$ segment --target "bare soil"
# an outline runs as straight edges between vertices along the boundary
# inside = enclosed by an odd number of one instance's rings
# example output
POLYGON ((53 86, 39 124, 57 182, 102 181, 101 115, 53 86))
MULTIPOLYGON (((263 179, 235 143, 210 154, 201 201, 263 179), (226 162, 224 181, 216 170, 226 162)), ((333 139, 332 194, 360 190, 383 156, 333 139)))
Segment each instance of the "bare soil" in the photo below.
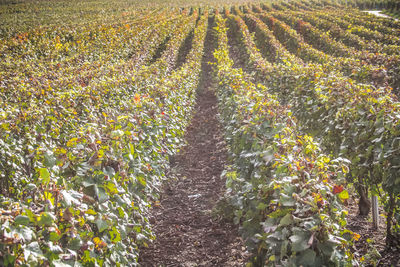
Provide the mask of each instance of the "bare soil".
POLYGON ((153 207, 151 220, 156 237, 156 241, 147 248, 142 248, 139 262, 143 267, 150 266, 244 266, 248 256, 243 241, 238 234, 238 226, 213 216, 213 209, 219 199, 223 196, 225 189, 225 182, 221 175, 227 160, 227 153, 223 135, 223 130, 218 119, 217 101, 214 91, 216 85, 212 69, 208 62, 213 61, 212 51, 215 47, 215 37, 213 33, 211 20, 205 43, 205 53, 202 64, 202 73, 194 116, 190 125, 187 130, 186 140, 187 144, 182 150, 172 161, 174 171, 171 173, 170 182, 166 185, 159 204, 153 207))
POLYGON ((357 200, 353 199, 350 199, 348 208, 349 214, 347 219, 348 221, 348 229, 360 235, 360 239, 354 243, 354 252, 360 261, 361 257, 365 266, 400 266, 400 251, 395 248, 386 248, 386 219, 382 215, 384 212, 382 208, 380 208, 379 212, 381 216, 379 216, 379 225, 378 229, 375 229, 372 224, 372 219, 371 215, 365 216, 358 215, 358 209, 357 200))

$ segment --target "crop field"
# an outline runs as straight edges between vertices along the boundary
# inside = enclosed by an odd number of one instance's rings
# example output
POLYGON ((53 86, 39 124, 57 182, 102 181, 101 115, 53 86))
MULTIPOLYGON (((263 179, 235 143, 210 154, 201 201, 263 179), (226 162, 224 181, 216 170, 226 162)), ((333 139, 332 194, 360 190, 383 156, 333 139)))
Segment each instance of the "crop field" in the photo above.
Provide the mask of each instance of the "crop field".
POLYGON ((389 15, 400 14, 400 3, 390 0, 342 0, 242 1, 212 0, 185 1, 179 0, 157 1, 102 0, 82 1, 15 0, 0 3, 0 266, 377 266, 399 265, 400 241, 400 51, 400 21, 389 17, 379 17, 362 11, 378 9, 389 15), (236 240, 238 248, 225 250, 229 237, 236 240), (380 213, 372 225, 372 210, 380 213), (190 253, 181 247, 190 247, 190 253), (377 199, 378 209, 372 199, 377 199), (174 253, 181 255, 172 259, 174 253))

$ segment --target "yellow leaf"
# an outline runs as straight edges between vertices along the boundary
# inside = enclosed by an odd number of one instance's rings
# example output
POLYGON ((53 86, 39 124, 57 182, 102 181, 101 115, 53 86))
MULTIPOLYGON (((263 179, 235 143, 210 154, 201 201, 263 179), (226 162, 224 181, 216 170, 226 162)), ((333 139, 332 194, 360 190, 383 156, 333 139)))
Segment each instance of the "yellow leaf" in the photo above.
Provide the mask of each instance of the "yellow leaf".
POLYGON ((269 261, 275 261, 275 255, 271 255, 269 258, 269 261))
POLYGON ((355 233, 353 234, 353 238, 356 242, 357 241, 359 240, 361 236, 359 234, 355 233))
POLYGON ((46 199, 48 199, 52 204, 53 206, 54 204, 54 200, 55 200, 53 196, 50 192, 45 191, 44 194, 46 199))
POLYGON ((70 147, 74 145, 78 139, 79 138, 74 138, 70 139, 67 143, 67 147, 70 147))
POLYGON ((93 242, 94 242, 96 246, 101 242, 101 239, 99 237, 95 237, 94 239, 93 237, 93 242))
POLYGON ((348 173, 349 172, 349 168, 346 166, 342 166, 342 170, 344 174, 348 173))
POLYGON ((98 237, 94 237, 96 238, 93 238, 93 242, 95 243, 96 248, 103 248, 107 246, 107 244, 98 237))
POLYGON ((339 198, 343 200, 348 199, 349 197, 348 191, 346 190, 344 190, 338 194, 339 198))
POLYGON ((96 215, 98 213, 94 211, 95 210, 89 209, 86 211, 86 214, 92 215, 96 215))

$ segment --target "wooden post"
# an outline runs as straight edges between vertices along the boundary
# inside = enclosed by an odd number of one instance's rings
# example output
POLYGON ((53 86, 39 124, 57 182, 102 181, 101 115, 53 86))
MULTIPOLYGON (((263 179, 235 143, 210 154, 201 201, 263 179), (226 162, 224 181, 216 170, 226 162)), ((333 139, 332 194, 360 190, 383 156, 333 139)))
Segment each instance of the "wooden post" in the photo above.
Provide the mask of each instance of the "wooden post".
POLYGON ((372 211, 373 223, 373 227, 376 229, 378 229, 379 225, 379 217, 378 204, 378 200, 377 196, 373 195, 371 198, 372 202, 372 211))

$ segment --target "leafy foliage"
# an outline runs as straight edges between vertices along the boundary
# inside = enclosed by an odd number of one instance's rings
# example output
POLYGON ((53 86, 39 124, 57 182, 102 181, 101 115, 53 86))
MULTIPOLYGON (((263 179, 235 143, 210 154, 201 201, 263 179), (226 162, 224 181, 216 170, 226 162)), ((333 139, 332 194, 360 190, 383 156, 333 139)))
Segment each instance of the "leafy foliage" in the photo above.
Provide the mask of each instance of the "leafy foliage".
POLYGON ((349 198, 348 183, 353 183, 365 197, 378 193, 386 211, 388 245, 395 245, 400 234, 399 123, 400 55, 399 22, 366 14, 354 8, 382 8, 398 12, 398 2, 391 0, 305 0, 231 5, 234 0, 214 3, 212 8, 206 7, 207 0, 196 1, 202 8, 177 0, 151 5, 137 1, 16 1, 0 4, 0 265, 11 266, 83 266, 137 265, 138 247, 145 246, 154 238, 147 216, 152 202, 156 200, 168 166, 168 158, 179 150, 194 105, 210 9, 216 13, 218 48, 215 52, 220 109, 231 151, 232 165, 226 170, 227 194, 236 210, 235 215, 250 248, 254 253, 253 263, 257 265, 357 265, 350 250, 352 240, 359 237, 346 229, 346 213, 342 204, 349 198), (246 63, 242 70, 232 67, 226 36, 227 29, 237 40, 246 63), (222 10, 226 21, 218 14, 222 10))
MULTIPOLYGON (((377 87, 370 84, 364 84, 358 83, 335 68, 331 69, 329 64, 305 64, 298 60, 289 60, 293 57, 281 46, 277 45, 274 33, 261 25, 262 22, 253 15, 243 15, 248 25, 254 30, 257 37, 261 36, 258 42, 254 41, 244 22, 238 17, 230 16, 231 27, 236 27, 249 58, 249 64, 256 67, 258 79, 279 95, 281 99, 289 104, 300 123, 299 128, 320 140, 326 152, 335 156, 347 158, 351 161, 349 174, 347 176, 348 181, 354 182, 360 193, 361 198, 368 198, 368 188, 375 194, 382 188, 386 191, 386 195, 381 195, 381 200, 385 205, 387 212, 387 241, 396 239, 393 234, 398 232, 398 223, 396 219, 398 212, 397 201, 399 194, 395 188, 397 151, 396 146, 398 137, 397 122, 398 110, 397 97, 392 94, 389 86, 377 87), (275 51, 264 51, 265 59, 257 49, 263 45, 274 45, 275 51), (289 55, 277 60, 273 54, 289 55)), ((270 27, 280 23, 274 22, 270 27)), ((277 20, 270 15, 271 20, 277 20)))
MULTIPOLYGON (((100 56, 91 62, 89 74, 92 78, 83 84, 70 86, 68 90, 63 88, 64 79, 70 77, 72 83, 77 77, 63 76, 37 94, 35 84, 27 83, 34 95, 20 95, 22 99, 17 98, 2 109, 1 139, 2 191, 6 193, 1 196, 1 225, 0 247, 3 265, 9 266, 25 264, 34 265, 51 264, 57 266, 137 265, 138 245, 146 245, 153 237, 147 215, 152 200, 157 197, 158 189, 168 167, 168 159, 181 145, 185 128, 189 120, 195 97, 194 91, 198 82, 208 15, 200 16, 196 13, 166 19, 155 26, 147 29, 149 38, 145 41, 139 35, 136 40, 138 47, 147 47, 147 50, 134 52, 134 58, 116 59, 122 54, 115 54, 114 62, 106 61, 100 56), (178 51, 185 38, 195 26, 192 47, 181 68, 173 69, 178 56, 178 51), (147 64, 159 43, 173 32, 174 36, 166 45, 160 57, 152 64, 147 64), (14 110, 18 105, 22 110, 14 110), (107 76, 100 72, 108 71, 107 76)), ((103 28, 109 39, 108 52, 101 47, 87 53, 103 52, 108 56, 120 50, 119 36, 126 34, 126 38, 130 38, 130 25, 120 27, 103 28)), ((11 80, 2 92, 2 98, 11 98, 13 84, 11 80)), ((30 52, 37 53, 38 46, 32 45, 30 52)), ((68 60, 59 59, 58 64, 70 64, 68 60)), ((83 38, 84 42, 95 42, 99 40, 83 38)), ((38 74, 40 70, 32 70, 32 77, 38 74)), ((54 64, 47 58, 48 62, 43 67, 54 64)), ((77 51, 75 56, 84 56, 77 51)))
POLYGON ((334 193, 334 183, 344 183, 344 174, 347 169, 346 162, 340 159, 334 160, 320 153, 320 147, 307 135, 301 135, 296 126, 296 119, 290 110, 280 104, 275 96, 268 93, 267 89, 260 85, 256 86, 246 79, 241 70, 232 68, 233 62, 229 57, 225 21, 218 15, 217 26, 219 42, 218 49, 214 54, 217 60, 218 76, 220 83, 218 95, 221 106, 222 117, 226 128, 226 135, 232 154, 233 164, 226 172, 228 195, 232 203, 236 208, 236 222, 241 223, 243 234, 250 248, 255 252, 256 256, 253 261, 256 266, 265 264, 271 266, 279 264, 298 265, 351 264, 352 256, 348 249, 352 238, 352 233, 346 229, 345 212, 339 203, 347 196, 334 193))

